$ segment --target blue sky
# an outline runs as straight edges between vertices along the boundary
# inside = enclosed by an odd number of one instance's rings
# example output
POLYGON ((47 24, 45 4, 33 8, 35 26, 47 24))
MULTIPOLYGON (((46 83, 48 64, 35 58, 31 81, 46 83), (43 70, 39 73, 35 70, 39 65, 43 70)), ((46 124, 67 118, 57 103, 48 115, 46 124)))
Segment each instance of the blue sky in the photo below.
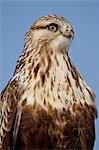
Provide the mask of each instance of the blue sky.
MULTIPOLYGON (((27 30, 34 20, 41 16, 49 14, 55 14, 63 16, 71 23, 74 29, 75 33, 75 37, 71 45, 69 50, 69 54, 72 59, 73 62, 83 77, 91 87, 94 91, 96 96, 96 104, 98 109, 99 107, 99 1, 97 0, 49 0, 44 0, 46 1, 40 0, 12 0, 14 1, 8 0, 0 0, 0 91, 4 88, 11 77, 13 73, 15 66, 17 60, 23 49, 24 35, 27 30)), ((96 140, 94 150, 98 150, 99 148, 99 120, 97 120, 96 123, 96 140)))

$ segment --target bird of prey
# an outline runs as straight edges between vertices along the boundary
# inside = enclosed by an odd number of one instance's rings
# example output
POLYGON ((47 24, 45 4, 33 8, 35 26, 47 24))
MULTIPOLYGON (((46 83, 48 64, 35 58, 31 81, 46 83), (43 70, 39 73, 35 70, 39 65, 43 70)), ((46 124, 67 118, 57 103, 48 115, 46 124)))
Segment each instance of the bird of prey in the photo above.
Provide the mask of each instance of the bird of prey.
POLYGON ((73 64, 68 54, 69 45, 72 40, 74 36, 74 32, 72 26, 67 20, 62 17, 55 15, 48 15, 42 17, 33 23, 25 35, 25 42, 23 51, 17 63, 14 73, 12 77, 5 88, 1 93, 0 97, 1 97, 0 103, 2 103, 2 108, 0 114, 0 148, 3 150, 9 149, 28 150, 36 150, 40 149, 47 150, 49 149, 54 150, 92 150, 94 146, 95 136, 95 125, 94 121, 96 117, 95 97, 91 89, 83 79, 73 64))

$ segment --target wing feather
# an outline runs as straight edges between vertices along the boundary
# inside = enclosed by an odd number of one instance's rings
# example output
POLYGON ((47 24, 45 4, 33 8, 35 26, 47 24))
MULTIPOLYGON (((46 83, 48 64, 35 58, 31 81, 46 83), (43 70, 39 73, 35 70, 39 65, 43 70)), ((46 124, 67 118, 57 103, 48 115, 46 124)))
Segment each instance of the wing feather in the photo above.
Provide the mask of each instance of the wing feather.
POLYGON ((17 137, 17 134, 20 123, 21 115, 21 111, 18 110, 18 103, 19 99, 17 99, 18 91, 18 87, 16 83, 16 81, 13 81, 9 82, 7 86, 1 94, 0 97, 1 98, 0 102, 2 109, 1 107, 0 116, 0 149, 5 149, 9 147, 9 149, 11 145, 12 147, 14 142, 14 145, 17 137), (15 127, 13 127, 14 131, 15 132, 11 131, 13 125, 15 125, 15 127), (15 141, 10 141, 10 136, 14 136, 12 137, 11 138, 15 141), (14 135, 9 135, 12 133, 14 135))
POLYGON ((15 148, 15 146, 17 138, 19 128, 21 119, 22 112, 21 108, 19 109, 18 107, 17 111, 14 125, 13 136, 13 148, 15 148))

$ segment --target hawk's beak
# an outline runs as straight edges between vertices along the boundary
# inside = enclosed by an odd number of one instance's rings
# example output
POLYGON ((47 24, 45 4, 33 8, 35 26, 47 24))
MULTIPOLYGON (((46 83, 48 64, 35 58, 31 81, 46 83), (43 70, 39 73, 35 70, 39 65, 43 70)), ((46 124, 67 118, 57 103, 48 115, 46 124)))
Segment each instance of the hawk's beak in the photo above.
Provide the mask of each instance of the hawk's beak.
POLYGON ((70 39, 73 39, 74 37, 74 32, 71 26, 69 25, 68 24, 64 32, 62 32, 62 35, 70 39))
POLYGON ((64 36, 70 39, 73 39, 74 37, 74 31, 72 29, 68 30, 70 29, 66 30, 63 34, 62 32, 63 36, 64 36))
POLYGON ((75 31, 71 30, 70 31, 66 33, 66 36, 71 39, 75 38, 74 37, 74 32, 75 31))

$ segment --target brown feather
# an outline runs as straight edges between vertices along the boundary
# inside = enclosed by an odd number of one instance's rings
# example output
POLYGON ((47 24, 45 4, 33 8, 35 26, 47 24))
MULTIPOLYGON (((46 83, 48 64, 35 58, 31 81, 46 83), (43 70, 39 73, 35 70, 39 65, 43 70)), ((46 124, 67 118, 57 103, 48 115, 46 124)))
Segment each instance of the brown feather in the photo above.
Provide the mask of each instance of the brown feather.
POLYGON ((0 148, 3 150, 15 149, 24 150, 36 150, 40 149, 45 150, 51 149, 52 150, 93 150, 95 138, 95 125, 94 121, 97 114, 94 100, 95 98, 93 93, 90 88, 82 78, 68 56, 68 41, 71 36, 66 36, 71 34, 73 34, 71 25, 63 17, 59 17, 55 15, 48 15, 38 20, 32 25, 28 31, 25 36, 25 40, 24 49, 17 63, 13 76, 3 91, 0 96, 0 107, 2 107, 0 111, 0 148), (59 30, 55 32, 49 31, 48 26, 52 23, 57 24, 59 30))

